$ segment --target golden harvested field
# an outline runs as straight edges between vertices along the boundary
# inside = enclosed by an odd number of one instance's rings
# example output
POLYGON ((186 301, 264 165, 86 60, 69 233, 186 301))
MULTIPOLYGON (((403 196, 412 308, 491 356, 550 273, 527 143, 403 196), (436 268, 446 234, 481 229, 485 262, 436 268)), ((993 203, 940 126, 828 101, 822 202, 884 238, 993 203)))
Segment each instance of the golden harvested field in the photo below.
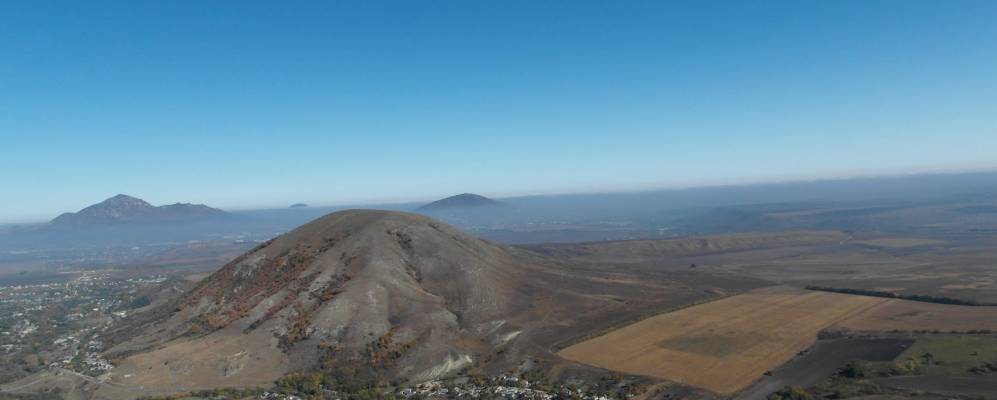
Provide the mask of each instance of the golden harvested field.
POLYGON ((938 304, 891 299, 865 310, 851 318, 839 322, 836 326, 859 331, 884 331, 897 330, 906 331, 929 330, 938 330, 944 332, 954 331, 987 330, 997 330, 997 307, 979 307, 938 304))
POLYGON ((819 331, 889 300, 879 298, 811 291, 775 286, 649 318, 562 350, 559 355, 567 359, 611 370, 665 379, 704 388, 722 394, 732 394, 748 386, 764 373, 787 361, 814 342, 819 331))

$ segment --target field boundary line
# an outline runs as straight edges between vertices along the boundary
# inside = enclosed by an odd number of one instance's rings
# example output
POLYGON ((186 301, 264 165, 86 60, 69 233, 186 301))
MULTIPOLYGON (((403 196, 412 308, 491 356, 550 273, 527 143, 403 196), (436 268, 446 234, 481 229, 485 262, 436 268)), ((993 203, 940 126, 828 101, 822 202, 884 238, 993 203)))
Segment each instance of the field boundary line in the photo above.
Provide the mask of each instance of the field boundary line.
POLYGON ((645 313, 608 326, 582 336, 563 340, 549 346, 548 351, 555 355, 561 351, 576 344, 592 339, 603 336, 611 332, 644 320, 658 316, 709 303, 725 299, 750 292, 758 289, 776 287, 781 285, 776 285, 772 286, 766 286, 745 291, 737 291, 714 297, 699 300, 683 305, 667 308, 663 310, 656 310, 645 313))

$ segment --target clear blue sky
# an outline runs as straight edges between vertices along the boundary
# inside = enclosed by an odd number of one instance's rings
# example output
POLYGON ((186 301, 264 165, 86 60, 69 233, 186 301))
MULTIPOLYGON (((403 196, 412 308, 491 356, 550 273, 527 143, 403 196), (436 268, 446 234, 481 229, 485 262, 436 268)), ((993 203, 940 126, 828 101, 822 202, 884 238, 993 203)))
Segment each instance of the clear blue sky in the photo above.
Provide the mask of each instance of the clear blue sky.
POLYGON ((167 1, 24 1, 0 2, 0 222, 46 219, 123 192, 160 204, 181 201, 231 208, 429 199, 460 192, 505 195, 646 188, 925 171, 994 168, 997 161, 997 1, 760 1, 715 2, 515 1, 281 2, 167 1))

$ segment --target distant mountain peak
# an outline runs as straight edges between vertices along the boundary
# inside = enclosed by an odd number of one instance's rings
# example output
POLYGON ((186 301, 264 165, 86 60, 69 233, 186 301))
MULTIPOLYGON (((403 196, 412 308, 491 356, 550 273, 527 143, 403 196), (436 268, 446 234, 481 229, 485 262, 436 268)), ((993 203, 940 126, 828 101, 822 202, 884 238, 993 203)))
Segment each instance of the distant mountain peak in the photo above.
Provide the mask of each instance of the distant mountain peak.
POLYGON ((118 207, 122 206, 129 207, 153 207, 150 203, 138 198, 123 194, 118 194, 92 206, 91 207, 102 205, 109 206, 114 206, 118 207))
POLYGON ((469 193, 463 193, 435 201, 418 208, 417 211, 441 211, 459 209, 499 207, 505 206, 506 204, 477 194, 469 193))
POLYGON ((135 197, 129 195, 123 194, 118 194, 105 200, 106 201, 134 201, 143 202, 144 204, 145 201, 135 197))
POLYGON ((82 227, 112 225, 128 223, 171 222, 177 221, 209 217, 217 217, 227 215, 224 211, 199 204, 179 203, 157 207, 141 199, 123 194, 118 194, 99 203, 87 207, 75 213, 65 213, 50 221, 49 227, 82 227))

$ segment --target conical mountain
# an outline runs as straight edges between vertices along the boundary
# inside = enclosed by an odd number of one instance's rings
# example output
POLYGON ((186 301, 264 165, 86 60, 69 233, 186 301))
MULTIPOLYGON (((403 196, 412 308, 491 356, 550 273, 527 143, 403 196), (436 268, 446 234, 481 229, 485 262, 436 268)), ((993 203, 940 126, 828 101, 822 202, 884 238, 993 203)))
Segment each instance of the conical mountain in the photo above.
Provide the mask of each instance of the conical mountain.
POLYGON ((112 358, 138 352, 121 360, 115 384, 123 388, 138 384, 154 393, 177 391, 177 383, 189 390, 214 387, 265 384, 288 372, 307 370, 320 365, 348 365, 399 382, 425 381, 454 373, 504 348, 512 349, 524 326, 551 310, 548 299, 539 298, 546 284, 562 275, 526 253, 496 246, 462 233, 443 223, 414 214, 356 209, 327 215, 277 238, 232 261, 175 302, 132 320, 131 329, 142 332, 111 350, 112 358), (185 377, 177 382, 163 382, 163 376, 185 377))
POLYGON ((451 376, 461 371, 500 373, 527 365, 567 363, 554 354, 558 345, 638 316, 678 297, 702 298, 704 291, 665 280, 651 280, 585 265, 563 266, 527 249, 500 246, 469 236, 442 222, 416 214, 353 209, 326 215, 260 246, 233 260, 175 301, 134 316, 123 325, 105 333, 113 347, 105 354, 118 364, 99 396, 155 395, 222 387, 266 386, 286 374, 319 369, 341 375, 340 382, 414 383, 451 376))

